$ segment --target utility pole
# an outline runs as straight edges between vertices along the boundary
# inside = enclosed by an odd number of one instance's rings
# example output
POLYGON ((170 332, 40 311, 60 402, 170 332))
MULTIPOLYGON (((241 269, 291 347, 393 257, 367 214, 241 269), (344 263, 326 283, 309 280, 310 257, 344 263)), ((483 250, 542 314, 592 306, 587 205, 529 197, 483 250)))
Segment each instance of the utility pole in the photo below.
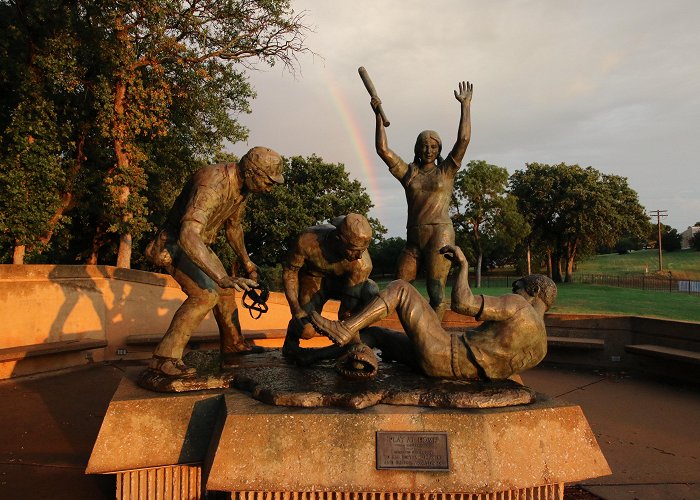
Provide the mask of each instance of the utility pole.
POLYGON ((661 217, 668 217, 667 210, 656 210, 650 212, 650 216, 656 216, 657 220, 658 236, 658 241, 659 263, 659 271, 663 271, 662 246, 662 226, 660 221, 661 217))

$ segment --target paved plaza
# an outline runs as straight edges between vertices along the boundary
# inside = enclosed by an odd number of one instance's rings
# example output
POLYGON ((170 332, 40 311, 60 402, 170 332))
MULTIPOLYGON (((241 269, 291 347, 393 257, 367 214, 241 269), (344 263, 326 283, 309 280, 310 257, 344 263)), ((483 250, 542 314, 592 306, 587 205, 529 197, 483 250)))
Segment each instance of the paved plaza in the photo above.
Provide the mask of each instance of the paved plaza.
MULTIPOLYGON (((700 499, 700 388, 622 374, 540 366, 523 374, 524 383, 540 392, 581 405, 613 472, 612 476, 594 479, 581 483, 586 490, 605 499, 700 499)), ((106 363, 62 374, 0 382, 0 498, 15 499, 114 499, 114 478, 110 476, 85 476, 84 470, 105 412, 126 366, 122 363, 106 363)))

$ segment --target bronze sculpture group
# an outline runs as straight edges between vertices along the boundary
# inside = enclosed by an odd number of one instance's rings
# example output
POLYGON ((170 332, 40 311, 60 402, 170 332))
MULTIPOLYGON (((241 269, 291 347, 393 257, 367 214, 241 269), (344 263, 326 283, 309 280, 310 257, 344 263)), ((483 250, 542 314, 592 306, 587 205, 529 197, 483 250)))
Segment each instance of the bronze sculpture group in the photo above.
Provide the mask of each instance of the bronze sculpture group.
POLYGON ((331 321, 315 312, 311 312, 311 320, 317 329, 339 345, 362 343, 380 349, 383 358, 398 361, 416 368, 429 376, 442 378, 496 380, 505 379, 539 363, 546 355, 547 339, 544 324, 544 314, 552 305, 556 297, 556 286, 548 277, 541 275, 529 275, 513 282, 513 293, 499 297, 481 295, 474 296, 468 284, 468 263, 459 247, 449 244, 440 250, 441 257, 460 265, 459 273, 452 291, 451 310, 460 314, 473 317, 484 322, 476 329, 457 334, 443 330, 438 312, 433 310, 417 290, 406 281, 399 279, 392 282, 363 309, 345 320, 331 321), (371 325, 396 311, 405 333, 401 334, 371 325))
MULTIPOLYGON (((293 241, 283 268, 284 291, 292 314, 281 353, 291 362, 306 366, 324 358, 338 358, 338 373, 359 378, 375 376, 378 364, 374 350, 379 350, 383 361, 394 360, 416 369, 431 378, 503 380, 542 361, 547 349, 544 316, 556 297, 556 286, 549 278, 539 275, 526 276, 513 283, 513 293, 498 297, 474 296, 468 284, 468 262, 455 242, 455 232, 448 212, 455 177, 470 141, 470 108, 473 86, 462 81, 454 94, 461 106, 457 141, 443 160, 441 139, 435 131, 427 130, 417 136, 412 163, 406 163, 388 147, 386 132, 387 121, 373 87, 362 67, 360 72, 372 97, 370 103, 376 117, 376 151, 405 189, 408 209, 406 245, 397 264, 396 280, 382 290, 369 278, 373 265, 368 250, 373 232, 365 216, 351 213, 337 217, 331 223, 307 228, 293 241), (445 331, 440 323, 446 308, 445 285, 452 263, 460 267, 451 298, 451 311, 484 321, 477 329, 457 334, 445 331), (330 338, 336 345, 318 349, 301 348, 299 340, 314 337, 318 332, 330 338), (405 333, 371 326, 396 311, 405 333), (332 298, 341 301, 337 322, 321 317, 324 304, 332 298), (429 303, 411 284, 421 267, 425 272, 429 303)), ((170 379, 196 378, 196 370, 182 362, 183 351, 194 329, 212 309, 219 329, 222 367, 232 363, 239 355, 261 350, 243 340, 234 293, 258 287, 258 270, 247 254, 241 225, 247 199, 251 194, 269 192, 275 184, 283 184, 281 155, 267 148, 254 147, 237 162, 206 166, 195 173, 177 198, 163 227, 145 251, 153 263, 164 267, 180 285, 188 297, 175 314, 167 332, 155 350, 148 369, 151 374, 170 379), (247 277, 230 276, 210 246, 223 226, 232 250, 241 261, 247 277)))

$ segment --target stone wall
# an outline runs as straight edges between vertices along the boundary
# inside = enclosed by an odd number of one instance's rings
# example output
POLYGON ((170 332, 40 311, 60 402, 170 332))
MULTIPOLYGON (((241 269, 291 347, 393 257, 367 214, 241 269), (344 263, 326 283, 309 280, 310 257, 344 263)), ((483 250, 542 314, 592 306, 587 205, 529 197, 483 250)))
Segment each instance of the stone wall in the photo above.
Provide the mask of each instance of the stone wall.
MULTIPOLYGON (((60 342, 99 339, 107 341, 107 348, 91 352, 91 356, 73 354, 64 364, 68 366, 95 361, 125 358, 140 358, 150 355, 153 345, 138 349, 125 349, 129 336, 163 336, 175 312, 186 296, 176 282, 168 275, 104 266, 0 265, 0 350, 5 350, 60 342)), ((264 333, 285 328, 291 316, 283 294, 273 293, 268 302, 271 311, 257 320, 252 319, 242 307, 239 314, 243 330, 249 334, 264 333)), ((0 362, 0 379, 27 373, 62 368, 61 363, 56 362, 58 356, 69 357, 59 353, 45 356, 0 362), (21 365, 31 365, 31 370, 23 370, 21 365)), ((215 334, 218 328, 210 313, 197 330, 196 334, 215 334)))
MULTIPOLYGON (((169 275, 103 266, 0 265, 0 352, 31 346, 57 345, 71 341, 104 340, 108 346, 87 353, 79 352, 4 360, 0 357, 0 379, 104 360, 127 359, 142 359, 150 356, 155 343, 165 332, 175 311, 186 297, 178 285, 169 275), (139 345, 129 341, 135 337, 152 339, 139 345)), ((580 344, 567 346, 550 341, 550 348, 546 361, 611 369, 648 369, 651 361, 628 352, 625 347, 631 344, 652 344, 700 353, 700 324, 694 323, 625 316, 547 314, 546 321, 549 337, 575 339, 580 344), (599 339, 599 344, 586 349, 585 339, 599 339)), ((285 329, 291 316, 283 293, 272 293, 268 302, 270 311, 256 321, 239 305, 239 314, 244 334, 263 346, 281 346, 285 329)), ((458 331, 478 325, 473 319, 448 311, 442 322, 447 330, 458 331)), ((211 314, 204 319, 194 337, 207 340, 210 345, 215 345, 217 326, 211 314)), ((397 316, 393 315, 379 323, 383 326, 401 330, 397 316)), ((338 302, 330 302, 323 311, 331 317, 337 314, 338 302)), ((329 344, 325 337, 308 341, 308 346, 329 344)))

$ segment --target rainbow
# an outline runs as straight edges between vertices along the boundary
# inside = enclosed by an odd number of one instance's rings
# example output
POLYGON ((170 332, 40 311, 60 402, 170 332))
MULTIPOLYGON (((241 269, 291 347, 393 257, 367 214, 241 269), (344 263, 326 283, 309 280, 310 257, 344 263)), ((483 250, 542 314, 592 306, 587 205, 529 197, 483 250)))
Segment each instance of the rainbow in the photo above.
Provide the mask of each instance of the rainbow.
POLYGON ((378 181, 373 160, 374 156, 363 137, 363 134, 350 105, 345 95, 340 87, 328 71, 322 71, 331 101, 345 128, 349 135, 363 174, 368 184, 369 193, 376 210, 380 213, 382 209, 380 191, 378 185, 378 181))

